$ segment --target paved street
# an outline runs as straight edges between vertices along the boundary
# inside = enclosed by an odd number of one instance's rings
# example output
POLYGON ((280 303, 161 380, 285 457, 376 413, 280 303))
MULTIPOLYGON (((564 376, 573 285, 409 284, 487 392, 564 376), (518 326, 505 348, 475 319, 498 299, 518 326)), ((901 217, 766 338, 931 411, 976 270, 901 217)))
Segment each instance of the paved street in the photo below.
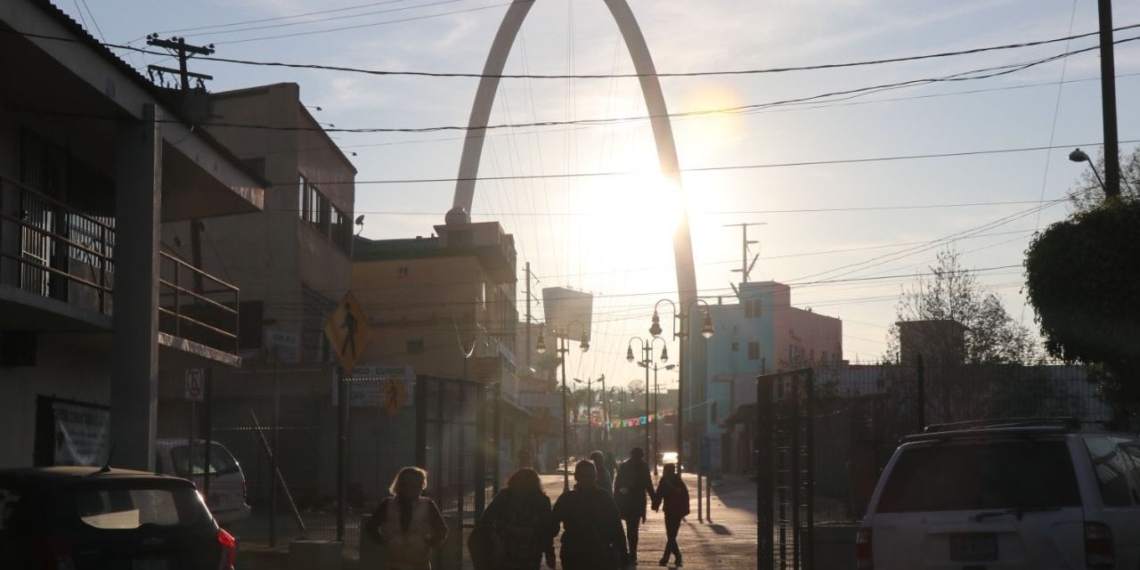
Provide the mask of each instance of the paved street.
MULTIPOLYGON (((690 489, 693 514, 683 522, 678 538, 686 569, 702 570, 756 568, 756 541, 755 490, 754 483, 743 477, 729 477, 715 484, 711 501, 712 521, 699 522, 697 516, 696 476, 685 474, 685 480, 690 489)), ((263 543, 251 536, 253 542, 246 544, 238 563, 239 570, 283 570, 289 567, 287 558, 288 540, 282 541, 277 549, 266 549, 263 543)), ((646 524, 642 525, 639 550, 640 568, 656 568, 666 541, 662 514, 650 511, 646 524)), ((542 478, 547 494, 554 501, 562 493, 563 479, 561 474, 545 474, 542 478)), ((346 549, 345 569, 358 568, 355 549, 346 549)), ((282 529, 287 529, 291 521, 281 520, 282 529)), ((470 562, 465 557, 464 568, 470 568, 470 562)), ((560 540, 555 538, 555 548, 559 548, 560 540)))
MULTIPOLYGON (((692 504, 692 514, 683 522, 678 538, 686 569, 699 570, 755 568, 757 531, 755 511, 756 497, 754 483, 744 477, 730 477, 714 485, 711 503, 712 521, 698 522, 697 507, 696 476, 687 474, 683 477, 689 487, 692 504)), ((642 525, 639 549, 639 568, 657 567, 666 540, 663 515, 649 511, 647 523, 642 525)), ((554 501, 562 493, 563 477, 559 474, 542 476, 548 494, 554 501)), ((556 539, 555 544, 557 549, 560 541, 556 539)))

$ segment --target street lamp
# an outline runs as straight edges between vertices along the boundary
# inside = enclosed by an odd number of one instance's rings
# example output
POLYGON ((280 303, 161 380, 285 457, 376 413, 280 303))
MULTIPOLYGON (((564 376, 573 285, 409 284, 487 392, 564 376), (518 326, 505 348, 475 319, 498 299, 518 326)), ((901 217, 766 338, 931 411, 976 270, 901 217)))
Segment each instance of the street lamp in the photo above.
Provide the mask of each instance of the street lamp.
POLYGON ((652 319, 652 323, 649 331, 654 337, 658 337, 663 333, 658 310, 662 303, 667 303, 673 308, 673 338, 680 341, 680 361, 678 365, 679 374, 678 383, 678 399, 676 419, 677 425, 678 461, 677 459, 678 470, 682 469, 684 453, 684 394, 685 382, 684 365, 689 334, 688 321, 694 304, 704 304, 702 326, 700 332, 701 336, 707 340, 713 336, 714 329, 709 310, 709 304, 702 299, 698 298, 684 305, 679 313, 676 303, 669 299, 661 299, 655 304, 652 319), (680 326, 678 331, 678 321, 680 321, 680 326))
MULTIPOLYGON (((627 346, 627 351, 626 360, 631 363, 635 362, 632 346, 634 340, 638 340, 643 356, 641 360, 637 361, 638 365, 642 366, 646 369, 645 386, 645 407, 647 419, 651 411, 650 403, 649 364, 653 363, 652 353, 654 342, 660 340, 664 344, 666 340, 658 338, 652 338, 647 341, 634 335, 630 340, 627 346)), ((656 471, 656 454, 650 451, 650 428, 648 420, 645 427, 645 453, 654 457, 653 463, 656 471)), ((668 359, 667 349, 663 347, 660 360, 664 361, 668 359)), ((652 421, 656 421, 655 417, 652 421)))
MULTIPOLYGON (((577 324, 582 329, 582 333, 579 348, 584 353, 588 352, 590 347, 588 334, 581 322, 574 320, 567 323, 565 333, 560 336, 558 330, 554 329, 556 340, 558 345, 555 349, 559 356, 562 382, 562 390, 563 440, 564 492, 569 491, 569 470, 568 431, 567 390, 565 364, 565 354, 569 351, 568 342, 568 335, 571 331, 572 325, 577 324)), ((543 355, 547 349, 541 330, 536 343, 536 352, 543 355)))
POLYGON ((1070 161, 1079 163, 1082 162, 1087 162, 1102 189, 1107 196, 1108 192, 1103 181, 1090 156, 1079 148, 1077 148, 1068 155, 1070 161))
MULTIPOLYGON (((658 461, 657 456, 661 451, 660 446, 659 427, 660 419, 656 416, 659 412, 659 397, 658 374, 658 370, 674 370, 677 365, 671 364, 661 367, 654 362, 652 368, 654 372, 653 385, 653 411, 655 419, 653 429, 653 439, 656 452, 654 456, 654 475, 658 475, 658 461)), ((667 360, 667 354, 663 347, 661 361, 667 360)), ((645 363, 639 361, 638 366, 647 367, 645 363)))
POLYGON ((605 389, 604 384, 605 378, 604 374, 597 379, 587 379, 584 383, 581 379, 573 378, 574 382, 580 384, 585 383, 587 386, 587 425, 586 432, 587 438, 586 445, 587 449, 592 449, 591 429, 592 425, 592 382, 597 381, 602 382, 602 391, 604 395, 605 389))

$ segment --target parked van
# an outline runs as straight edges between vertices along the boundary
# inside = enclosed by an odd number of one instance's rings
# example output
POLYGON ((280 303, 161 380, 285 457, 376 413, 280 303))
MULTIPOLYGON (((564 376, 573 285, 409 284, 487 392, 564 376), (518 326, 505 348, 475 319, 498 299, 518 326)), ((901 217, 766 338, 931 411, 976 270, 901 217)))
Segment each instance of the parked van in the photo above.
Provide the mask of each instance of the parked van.
POLYGON ((205 493, 205 475, 208 470, 210 477, 209 496, 205 497, 210 510, 218 522, 224 524, 248 518, 252 509, 248 504, 248 491, 247 484, 239 463, 223 445, 215 441, 210 444, 210 468, 206 470, 205 461, 206 441, 194 440, 191 445, 187 439, 158 439, 156 443, 156 472, 192 480, 200 492, 205 493))
POLYGON ((1136 570, 1140 565, 1140 438, 1131 435, 1088 430, 1070 418, 1039 420, 1007 420, 930 426, 925 433, 906 437, 884 469, 856 539, 857 567, 862 570, 915 570, 924 568, 1136 570))

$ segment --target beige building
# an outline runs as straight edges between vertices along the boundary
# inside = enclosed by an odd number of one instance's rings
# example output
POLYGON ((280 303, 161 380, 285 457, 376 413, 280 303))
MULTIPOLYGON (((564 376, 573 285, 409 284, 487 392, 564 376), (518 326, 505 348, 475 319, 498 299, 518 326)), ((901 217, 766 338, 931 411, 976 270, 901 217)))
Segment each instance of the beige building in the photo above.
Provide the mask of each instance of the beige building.
POLYGON ((415 374, 476 381, 487 385, 489 398, 499 397, 500 426, 499 453, 500 474, 510 469, 518 450, 526 446, 527 412, 520 407, 518 371, 523 365, 515 353, 519 317, 516 305, 517 266, 514 239, 497 222, 469 223, 465 215, 449 215, 447 224, 435 226, 435 235, 410 239, 374 240, 356 238, 352 288, 372 327, 372 340, 358 363, 370 366, 410 366, 415 374))

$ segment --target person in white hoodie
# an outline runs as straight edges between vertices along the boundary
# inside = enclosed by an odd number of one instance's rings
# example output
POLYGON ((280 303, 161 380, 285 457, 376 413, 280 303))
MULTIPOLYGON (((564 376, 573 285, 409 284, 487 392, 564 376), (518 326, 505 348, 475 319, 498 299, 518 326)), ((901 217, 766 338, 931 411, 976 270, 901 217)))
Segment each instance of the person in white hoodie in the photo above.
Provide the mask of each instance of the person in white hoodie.
POLYGON ((405 467, 399 471, 388 490, 394 495, 384 499, 374 512, 364 529, 367 534, 384 549, 386 557, 381 570, 430 570, 433 549, 446 540, 448 529, 437 505, 429 498, 421 496, 427 485, 427 471, 417 467, 405 467))

